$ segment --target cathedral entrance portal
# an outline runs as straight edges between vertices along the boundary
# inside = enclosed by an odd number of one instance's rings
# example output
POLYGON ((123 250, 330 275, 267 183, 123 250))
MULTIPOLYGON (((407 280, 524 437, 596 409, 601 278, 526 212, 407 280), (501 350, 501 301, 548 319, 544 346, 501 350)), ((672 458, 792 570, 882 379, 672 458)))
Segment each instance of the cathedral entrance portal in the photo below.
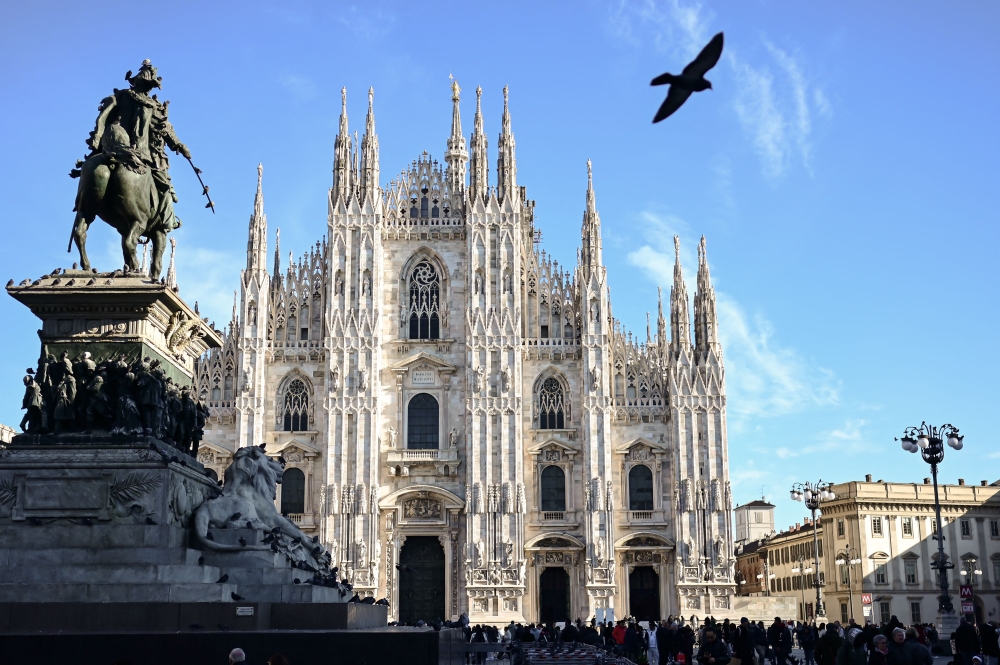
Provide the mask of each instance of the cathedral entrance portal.
POLYGON ((569 578, 568 574, 564 568, 546 568, 541 574, 539 579, 540 595, 539 593, 540 619, 543 623, 554 622, 568 622, 570 613, 569 578))
POLYGON ((437 536, 407 536, 399 555, 399 621, 411 624, 421 619, 428 623, 438 618, 445 618, 445 553, 437 536))
POLYGON ((660 620, 659 576, 652 567, 646 566, 634 567, 629 576, 629 613, 640 621, 660 620))

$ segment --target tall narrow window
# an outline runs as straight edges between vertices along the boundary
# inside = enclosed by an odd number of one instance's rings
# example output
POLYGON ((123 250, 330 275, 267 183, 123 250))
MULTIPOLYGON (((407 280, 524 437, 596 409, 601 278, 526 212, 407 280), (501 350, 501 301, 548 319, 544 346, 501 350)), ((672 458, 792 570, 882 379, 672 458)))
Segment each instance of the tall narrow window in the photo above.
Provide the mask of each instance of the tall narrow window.
POLYGON ((295 379, 289 383, 281 400, 282 408, 282 423, 284 431, 305 431, 309 430, 308 415, 309 397, 305 383, 300 379, 295 379))
POLYGON ((565 414, 564 393, 561 385, 556 378, 548 378, 542 383, 537 396, 537 409, 539 421, 538 429, 565 429, 565 414))
POLYGON ((845 535, 845 524, 843 519, 839 519, 837 522, 837 534, 838 538, 843 538, 845 535))
POLYGON ((907 561, 904 564, 906 583, 909 584, 917 584, 917 578, 916 563, 907 561))
POLYGON ((872 517, 872 532, 874 536, 883 536, 882 521, 882 517, 872 517))
POLYGON ((882 562, 876 564, 875 569, 875 584, 887 584, 887 567, 886 563, 882 562))
POLYGON ((408 406, 407 435, 407 449, 437 449, 439 445, 439 406, 437 400, 432 395, 421 393, 411 399, 408 406))
POLYGON ((961 533, 962 537, 971 537, 971 527, 969 519, 962 519, 960 522, 961 533))
POLYGON ((283 515, 304 513, 305 479, 303 472, 297 468, 289 468, 284 471, 282 475, 281 486, 281 512, 283 515))
POLYGON ((649 467, 645 465, 640 464, 633 467, 629 472, 629 509, 632 511, 649 511, 653 510, 653 482, 652 473, 649 467))
POLYGON ((912 537, 913 533, 912 524, 912 518, 908 517, 902 517, 902 532, 903 536, 908 537, 912 537))
POLYGON ((409 339, 440 339, 440 279, 433 265, 426 260, 418 263, 411 273, 409 280, 409 339))
POLYGON ((565 511, 566 502, 565 499, 565 474, 562 468, 553 464, 544 468, 541 474, 541 510, 544 512, 560 512, 565 511))

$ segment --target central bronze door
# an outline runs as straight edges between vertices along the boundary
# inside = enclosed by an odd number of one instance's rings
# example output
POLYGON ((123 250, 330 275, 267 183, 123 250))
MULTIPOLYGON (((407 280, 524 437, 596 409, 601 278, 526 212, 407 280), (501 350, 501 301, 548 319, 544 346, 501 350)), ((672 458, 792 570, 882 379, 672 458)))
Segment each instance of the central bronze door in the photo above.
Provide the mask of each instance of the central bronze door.
POLYGON ((400 552, 399 560, 402 570, 398 570, 399 590, 399 621, 411 624, 421 619, 428 623, 436 619, 446 619, 445 612, 445 556, 443 548, 436 536, 408 536, 400 552))
POLYGON ((629 576, 629 613, 639 621, 660 620, 659 576, 652 567, 640 566, 633 569, 629 576))
POLYGON ((545 568, 539 578, 539 590, 540 620, 544 623, 569 621, 569 607, 570 603, 568 574, 565 569, 561 568, 545 568))

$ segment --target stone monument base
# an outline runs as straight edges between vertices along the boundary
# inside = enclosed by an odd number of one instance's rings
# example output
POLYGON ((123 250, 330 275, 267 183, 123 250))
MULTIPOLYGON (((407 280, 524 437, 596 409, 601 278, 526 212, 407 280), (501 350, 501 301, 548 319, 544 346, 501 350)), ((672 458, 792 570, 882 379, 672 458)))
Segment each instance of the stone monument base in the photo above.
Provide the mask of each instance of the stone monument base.
POLYGON ((149 436, 66 435, 21 435, 0 452, 0 609, 0 623, 23 630, 93 630, 128 625, 139 631, 176 630, 186 622, 237 625, 237 618, 256 630, 276 619, 281 626, 301 615, 312 615, 322 628, 345 627, 361 612, 380 625, 385 625, 385 609, 342 609, 348 596, 340 588, 309 584, 314 573, 293 566, 286 554, 270 550, 263 529, 241 528, 213 529, 218 544, 235 546, 235 552, 201 548, 190 525, 195 511, 202 503, 220 494, 220 486, 195 459, 149 436), (217 608, 198 609, 191 604, 220 604, 217 608), (289 609, 302 604, 315 608, 307 612, 289 609))

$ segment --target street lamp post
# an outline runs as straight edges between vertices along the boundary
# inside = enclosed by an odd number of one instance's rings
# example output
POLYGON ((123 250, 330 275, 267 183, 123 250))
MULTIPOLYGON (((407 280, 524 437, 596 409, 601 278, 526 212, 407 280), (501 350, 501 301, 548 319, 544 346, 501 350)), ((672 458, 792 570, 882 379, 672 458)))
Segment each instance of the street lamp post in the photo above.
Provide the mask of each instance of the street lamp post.
POLYGON ((770 596, 770 588, 769 581, 774 579, 776 575, 770 572, 769 564, 765 558, 763 572, 756 575, 757 579, 760 580, 765 596, 770 596))
POLYGON ((954 568, 954 564, 948 561, 944 549, 944 538, 937 477, 938 466, 944 459, 944 442, 957 451, 962 449, 964 437, 959 434, 959 429, 950 424, 945 424, 939 427, 923 423, 918 427, 908 427, 904 429, 904 436, 900 439, 902 447, 907 452, 914 453, 920 450, 923 460, 930 465, 933 482, 935 511, 937 528, 933 537, 938 541, 938 553, 937 560, 931 563, 931 568, 939 571, 939 586, 941 590, 939 598, 939 621, 942 631, 949 631, 958 623, 949 591, 947 569, 954 568))
POLYGON ((808 560, 804 554, 799 554, 795 560, 797 565, 791 572, 799 574, 800 584, 799 583, 802 600, 801 610, 803 622, 807 622, 808 618, 806 614, 804 596, 805 585, 804 584, 804 576, 812 573, 814 569, 805 567, 805 562, 808 560))
POLYGON ((822 585, 819 576, 818 544, 816 514, 820 506, 821 501, 828 501, 837 497, 832 490, 832 483, 825 483, 821 480, 814 483, 795 483, 791 491, 791 499, 798 501, 803 501, 812 513, 814 556, 814 562, 817 573, 814 579, 814 584, 816 592, 816 619, 825 619, 826 615, 822 602, 820 589, 822 585))
POLYGON ((851 569, 856 565, 861 563, 860 554, 857 549, 852 546, 848 545, 837 552, 835 562, 837 566, 846 566, 847 583, 848 587, 851 617, 856 618, 853 602, 853 593, 851 581, 851 569))

